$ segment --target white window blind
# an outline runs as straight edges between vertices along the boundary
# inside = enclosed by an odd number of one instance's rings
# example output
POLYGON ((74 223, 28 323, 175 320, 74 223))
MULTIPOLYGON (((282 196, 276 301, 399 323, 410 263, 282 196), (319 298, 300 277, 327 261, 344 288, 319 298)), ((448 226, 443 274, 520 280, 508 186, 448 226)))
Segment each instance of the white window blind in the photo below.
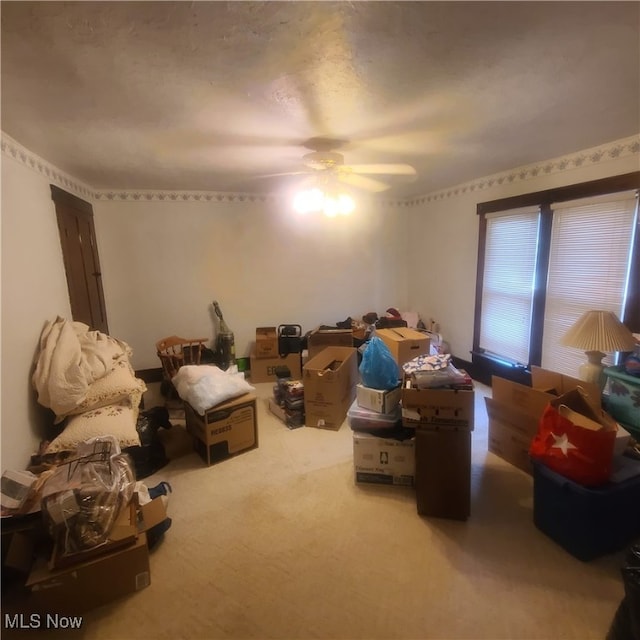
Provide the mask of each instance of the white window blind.
POLYGON ((539 206, 504 211, 486 216, 486 237, 482 300, 482 311, 479 346, 486 351, 519 363, 529 364, 529 343, 539 221, 539 206))
MULTIPOLYGON (((561 339, 570 326, 586 311, 592 309, 613 311, 619 318, 623 315, 630 264, 630 255, 637 212, 637 200, 635 191, 553 204, 553 220, 543 333, 542 367, 576 377, 579 366, 586 360, 584 352, 560 345, 561 339)), ((612 358, 609 354, 602 362, 612 364, 612 358)))

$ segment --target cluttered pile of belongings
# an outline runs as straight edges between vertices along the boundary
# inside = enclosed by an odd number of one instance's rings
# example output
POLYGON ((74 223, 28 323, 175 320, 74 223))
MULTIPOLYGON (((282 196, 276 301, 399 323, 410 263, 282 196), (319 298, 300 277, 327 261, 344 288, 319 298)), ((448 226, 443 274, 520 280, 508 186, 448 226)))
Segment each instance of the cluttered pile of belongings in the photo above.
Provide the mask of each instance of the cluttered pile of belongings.
POLYGON ((121 448, 140 445, 140 438, 136 427, 142 395, 146 390, 145 382, 136 377, 130 361, 131 349, 125 342, 89 328, 86 324, 57 317, 55 321, 48 321, 41 334, 35 369, 32 379, 39 404, 50 409, 54 414, 54 424, 62 429, 52 438, 44 441, 40 448, 40 455, 64 457, 65 452, 73 452, 79 443, 90 438, 107 435, 113 436, 121 448))

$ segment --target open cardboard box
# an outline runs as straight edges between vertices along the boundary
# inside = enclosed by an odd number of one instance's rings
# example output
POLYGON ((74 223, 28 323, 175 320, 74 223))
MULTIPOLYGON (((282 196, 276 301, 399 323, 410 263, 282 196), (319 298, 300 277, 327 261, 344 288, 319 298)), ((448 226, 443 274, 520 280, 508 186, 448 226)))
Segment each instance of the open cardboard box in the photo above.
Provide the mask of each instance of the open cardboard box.
POLYGON ((357 360, 357 350, 352 347, 328 346, 317 355, 306 363, 303 368, 305 423, 307 427, 315 427, 335 430, 339 430, 356 395, 356 386, 359 380, 359 376, 357 360))
POLYGON ((547 405, 559 396, 577 388, 581 389, 590 408, 597 416, 601 411, 601 393, 598 385, 590 383, 562 374, 534 366, 531 371, 532 385, 528 386, 495 376, 492 379, 492 397, 485 400, 489 422, 488 450, 519 468, 529 473, 533 471, 528 455, 529 445, 537 431, 539 421, 547 405))

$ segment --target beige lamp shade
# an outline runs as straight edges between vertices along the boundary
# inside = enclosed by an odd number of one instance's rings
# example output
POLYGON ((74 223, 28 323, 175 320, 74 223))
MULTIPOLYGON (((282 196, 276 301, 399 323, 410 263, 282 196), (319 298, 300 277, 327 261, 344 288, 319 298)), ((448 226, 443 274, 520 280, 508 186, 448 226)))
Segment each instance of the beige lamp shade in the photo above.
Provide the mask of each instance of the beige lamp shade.
POLYGON ((632 333, 620 321, 612 311, 590 310, 583 314, 569 329, 560 342, 565 346, 572 347, 584 350, 588 360, 579 367, 579 375, 582 380, 597 384, 603 389, 605 381, 604 370, 602 359, 606 353, 634 350, 636 341, 632 333))
POLYGON ((598 351, 604 353, 634 350, 636 342, 632 333, 618 318, 612 311, 590 310, 583 314, 569 329, 562 339, 563 345, 580 349, 584 351, 598 351))

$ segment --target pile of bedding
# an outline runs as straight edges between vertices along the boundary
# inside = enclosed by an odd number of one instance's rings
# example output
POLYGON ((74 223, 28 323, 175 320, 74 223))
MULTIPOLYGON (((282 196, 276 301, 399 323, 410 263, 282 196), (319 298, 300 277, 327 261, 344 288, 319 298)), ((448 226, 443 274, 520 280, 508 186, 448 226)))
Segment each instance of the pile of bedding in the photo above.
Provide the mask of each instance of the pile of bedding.
POLYGON ((54 321, 47 322, 41 334, 36 365, 32 380, 40 404, 52 410, 55 415, 55 423, 63 426, 62 432, 41 450, 41 455, 54 454, 67 451, 74 451, 79 443, 90 438, 109 435, 116 438, 121 448, 140 445, 140 440, 136 427, 142 395, 146 390, 146 384, 136 377, 130 362, 131 350, 126 343, 98 331, 93 331, 84 323, 70 321, 59 317, 54 321))

